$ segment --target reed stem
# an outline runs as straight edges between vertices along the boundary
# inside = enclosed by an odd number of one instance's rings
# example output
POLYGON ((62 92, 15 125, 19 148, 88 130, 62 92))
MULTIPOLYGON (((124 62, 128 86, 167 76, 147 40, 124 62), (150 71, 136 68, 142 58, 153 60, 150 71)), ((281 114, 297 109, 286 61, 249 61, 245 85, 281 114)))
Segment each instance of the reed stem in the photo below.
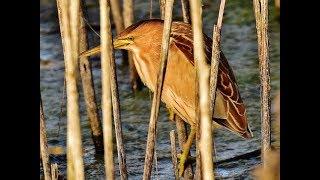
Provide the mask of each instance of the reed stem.
POLYGON ((186 23, 191 23, 190 12, 190 8, 189 1, 187 0, 181 0, 182 9, 183 17, 183 21, 186 23))
MULTIPOLYGON (((178 136, 178 140, 180 149, 183 149, 183 146, 187 139, 187 133, 186 124, 178 115, 174 115, 174 117, 176 124, 177 132, 178 136)), ((190 23, 190 10, 189 1, 187 0, 181 0, 182 9, 183 19, 185 23, 190 23)), ((192 164, 188 164, 185 169, 184 174, 184 179, 193 179, 192 164)), ((190 154, 190 153, 191 152, 187 153, 190 154)))
POLYGON ((165 12, 166 0, 159 0, 160 10, 160 17, 163 21, 165 17, 165 12))
POLYGON ((153 11, 153 0, 149 0, 149 19, 152 19, 153 11))
POLYGON ((154 154, 156 135, 156 128, 159 111, 162 90, 167 63, 169 47, 169 41, 171 29, 173 4, 174 0, 167 0, 165 6, 166 4, 165 11, 166 9, 165 15, 163 35, 162 37, 161 56, 160 69, 157 75, 157 83, 155 91, 153 95, 152 107, 151 108, 151 113, 148 132, 146 152, 144 167, 144 170, 143 179, 146 180, 150 179, 154 154))
POLYGON ((52 177, 51 175, 52 180, 58 180, 59 176, 58 166, 57 163, 53 163, 55 164, 51 164, 51 171, 52 177))
MULTIPOLYGON (((121 12, 120 2, 122 1, 116 0, 109 0, 111 8, 112 17, 114 21, 117 33, 118 35, 124 28, 124 24, 123 17, 121 13, 122 11, 121 12)), ((126 1, 128 0, 124 0, 126 1)))
POLYGON ((41 98, 40 101, 40 148, 42 164, 43 168, 44 176, 45 180, 51 180, 51 174, 48 149, 47 139, 46 130, 45 119, 41 98))
POLYGON ((256 22, 258 44, 259 58, 260 76, 261 86, 260 90, 261 98, 261 119, 262 149, 262 161, 264 165, 267 164, 267 156, 266 158, 267 153, 271 148, 271 131, 270 133, 271 126, 270 119, 271 110, 270 89, 271 91, 270 82, 270 76, 269 57, 268 34, 268 0, 253 0, 255 14, 256 22))
POLYGON ((67 96, 67 117, 68 121, 67 132, 67 173, 68 179, 77 179, 81 180, 84 179, 84 171, 82 155, 82 146, 80 124, 79 106, 78 101, 79 98, 77 86, 78 68, 79 42, 78 33, 79 35, 79 10, 80 6, 78 0, 72 1, 61 0, 57 0, 57 7, 58 7, 60 27, 62 43, 64 47, 65 67, 66 88, 67 96))
MULTIPOLYGON (((129 68, 130 79, 131 85, 133 92, 137 92, 138 90, 142 89, 142 83, 140 79, 136 69, 133 61, 133 57, 131 52, 128 52, 128 56, 129 68)), ((133 7, 133 1, 131 0, 126 0, 124 1, 123 2, 123 11, 124 23, 124 27, 126 28, 133 24, 134 20, 133 7)))
MULTIPOLYGON (((117 150, 118 158, 120 173, 120 179, 122 180, 126 180, 128 179, 127 175, 126 158, 125 150, 123 140, 122 128, 121 123, 120 103, 118 89, 117 80, 116 65, 114 59, 113 50, 113 46, 112 46, 111 47, 111 56, 112 54, 110 61, 110 77, 111 93, 112 101, 113 117, 115 129, 115 133, 117 146, 117 150)), ((112 38, 111 30, 111 28, 109 34, 110 32, 109 39, 112 38)), ((126 0, 127 4, 130 1, 132 0, 126 0)), ((113 44, 112 43, 111 39, 110 40, 111 45, 113 44)))
POLYGON ((100 4, 100 21, 101 43, 101 58, 102 80, 102 114, 103 118, 104 151, 105 169, 105 173, 106 179, 110 180, 114 180, 114 169, 113 154, 112 118, 112 109, 111 84, 110 80, 111 74, 111 61, 114 61, 113 52, 112 37, 110 19, 110 5, 108 0, 99 0, 100 4))
MULTIPOLYGON (((82 78, 82 88, 83 90, 87 113, 88 119, 90 126, 92 138, 95 147, 96 153, 100 154, 103 153, 103 135, 102 130, 101 123, 96 102, 96 100, 93 80, 92 77, 92 71, 90 62, 88 57, 82 56, 84 57, 80 57, 80 63, 79 61, 81 80, 82 78)), ((83 19, 84 17, 83 10, 82 12, 83 6, 81 1, 79 11, 80 16, 79 37, 79 52, 81 53, 87 50, 88 48, 87 36, 86 25, 83 19)))
POLYGON ((199 98, 200 120, 196 124, 201 127, 196 129, 199 131, 200 129, 200 141, 199 145, 201 158, 201 168, 202 178, 210 180, 214 179, 213 166, 212 146, 213 147, 212 140, 212 122, 210 106, 209 97, 209 67, 206 63, 202 27, 202 12, 201 1, 190 1, 191 9, 192 27, 193 31, 194 53, 195 65, 198 76, 199 84, 199 98))
POLYGON ((172 160, 174 173, 175 175, 175 179, 178 180, 179 180, 178 169, 177 163, 178 164, 177 158, 176 145, 175 132, 173 129, 171 132, 170 130, 170 134, 171 150, 172 160))

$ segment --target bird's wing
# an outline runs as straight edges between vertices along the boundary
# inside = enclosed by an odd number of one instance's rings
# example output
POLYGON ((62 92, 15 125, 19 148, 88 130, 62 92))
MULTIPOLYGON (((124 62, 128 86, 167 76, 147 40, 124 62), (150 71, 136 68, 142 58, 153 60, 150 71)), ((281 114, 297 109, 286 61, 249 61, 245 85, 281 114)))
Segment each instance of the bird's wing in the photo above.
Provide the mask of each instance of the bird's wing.
MULTIPOLYGON (((217 88, 220 92, 224 100, 224 107, 227 113, 227 119, 213 119, 218 123, 224 126, 233 131, 238 133, 244 137, 250 137, 252 136, 248 126, 246 115, 246 109, 239 92, 235 77, 223 53, 221 51, 218 71, 217 84, 217 88)), ((185 23, 179 22, 174 22, 172 26, 172 30, 171 35, 175 44, 184 54, 189 62, 194 66, 193 49, 193 40, 192 29, 190 25, 185 23)), ((206 59, 208 64, 212 63, 211 62, 212 46, 212 41, 209 37, 204 34, 205 49, 206 59)))

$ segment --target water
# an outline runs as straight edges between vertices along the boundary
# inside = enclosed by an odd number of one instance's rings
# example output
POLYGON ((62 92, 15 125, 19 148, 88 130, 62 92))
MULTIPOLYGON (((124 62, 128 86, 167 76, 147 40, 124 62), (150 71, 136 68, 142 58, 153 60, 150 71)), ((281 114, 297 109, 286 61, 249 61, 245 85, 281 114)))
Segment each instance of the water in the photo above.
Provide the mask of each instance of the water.
MULTIPOLYGON (((216 130, 215 135, 216 157, 217 161, 237 156, 260 148, 260 91, 256 33, 254 15, 251 1, 245 1, 229 0, 226 5, 223 23, 222 36, 222 48, 235 74, 240 90, 241 95, 247 107, 249 123, 255 137, 246 141, 235 135, 223 129, 216 130)), ((40 24, 40 86, 46 120, 49 146, 66 146, 66 117, 65 98, 62 97, 63 91, 64 64, 58 24, 53 1, 42 1, 40 12, 41 19, 40 24), (60 134, 57 135, 60 123, 60 134)), ((122 65, 121 54, 117 51, 115 55, 117 60, 117 70, 124 141, 127 155, 127 165, 129 179, 142 179, 144 156, 145 151, 151 100, 149 90, 145 88, 140 92, 133 94, 130 88, 127 67, 122 65)), ((157 158, 157 172, 154 167, 152 179, 174 179, 172 167, 170 149, 169 132, 175 128, 175 123, 168 121, 168 115, 163 105, 160 111, 156 148, 157 158)), ((82 139, 84 150, 84 160, 86 179, 104 179, 104 168, 103 157, 95 156, 82 91, 81 86, 79 86, 82 139)), ((271 2, 269 21, 271 84, 273 98, 280 88, 280 24, 274 16, 274 8, 271 2)), ((218 164, 216 168, 217 176, 223 179, 251 179, 250 170, 260 163, 260 157, 252 157, 252 158, 218 164)), ((218 6, 217 2, 204 1, 203 19, 205 26, 204 30, 211 38, 213 24, 217 20, 218 6)), ((91 62, 98 106, 100 109, 101 83, 101 72, 99 58, 94 58, 91 62)), ((135 0, 135 21, 149 17, 147 1, 135 0)), ((96 6, 97 2, 93 1, 88 1, 92 8, 88 9, 90 23, 99 23, 99 11, 96 6)), ((66 156, 53 157, 53 161, 58 163, 60 172, 65 175, 66 169, 66 156)), ((181 19, 180 1, 176 1, 174 19, 181 19)), ((98 44, 98 39, 91 31, 90 36, 90 47, 98 44)), ((158 17, 158 1, 154 1, 154 17, 158 17)), ((115 152, 116 176, 119 177, 119 170, 117 164, 116 150, 115 152)))

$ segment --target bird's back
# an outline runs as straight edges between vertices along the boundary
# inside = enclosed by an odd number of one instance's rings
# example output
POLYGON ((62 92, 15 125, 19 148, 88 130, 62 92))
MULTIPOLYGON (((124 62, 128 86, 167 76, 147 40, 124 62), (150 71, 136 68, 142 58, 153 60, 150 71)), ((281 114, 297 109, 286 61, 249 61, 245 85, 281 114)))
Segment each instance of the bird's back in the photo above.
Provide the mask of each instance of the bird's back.
MULTIPOLYGON (((245 106, 241 98, 236 81, 235 77, 231 68, 228 63, 228 62, 221 50, 219 65, 217 81, 217 90, 216 103, 214 111, 214 121, 232 131, 235 132, 243 137, 248 138, 252 137, 252 134, 250 130, 248 125, 245 106)), ((183 54, 188 62, 194 66, 193 49, 193 42, 192 27, 188 24, 181 22, 174 22, 172 25, 172 31, 171 36, 175 45, 183 54)), ((204 34, 205 52, 208 65, 210 65, 211 61, 212 47, 212 41, 209 37, 204 34)))

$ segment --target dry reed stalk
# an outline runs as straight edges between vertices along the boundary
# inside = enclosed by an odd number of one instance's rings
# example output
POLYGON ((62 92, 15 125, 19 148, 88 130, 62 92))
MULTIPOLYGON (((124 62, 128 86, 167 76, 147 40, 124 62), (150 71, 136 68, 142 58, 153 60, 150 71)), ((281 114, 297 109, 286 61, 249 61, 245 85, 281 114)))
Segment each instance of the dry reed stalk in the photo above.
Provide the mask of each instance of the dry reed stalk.
POLYGON ((271 91, 270 82, 270 75, 269 58, 268 35, 268 0, 253 0, 255 14, 256 20, 256 24, 258 40, 259 62, 261 87, 260 91, 261 97, 261 120, 262 126, 261 124, 262 144, 262 160, 263 164, 267 164, 267 159, 266 155, 271 148, 271 131, 270 133, 271 126, 270 122, 271 118, 271 110, 270 89, 271 91))
MULTIPOLYGON (((120 34, 124 29, 124 24, 121 7, 120 5, 121 1, 117 0, 109 0, 109 1, 111 8, 112 17, 115 25, 117 34, 120 34)), ((123 64, 127 65, 128 63, 128 54, 125 50, 121 50, 122 56, 123 64)))
MULTIPOLYGON (((80 63, 79 61, 81 80, 82 78, 82 88, 83 90, 87 113, 88 119, 90 126, 92 138, 95 147, 96 153, 103 153, 103 135, 102 130, 101 123, 96 102, 94 86, 92 76, 92 72, 91 65, 89 61, 89 57, 80 57, 80 63)), ((83 10, 82 12, 83 6, 81 2, 80 4, 79 12, 80 16, 79 37, 79 52, 81 53, 87 50, 88 48, 87 36, 86 25, 83 19, 84 17, 83 10)))
MULTIPOLYGON (((125 150, 123 140, 122 128, 121 124, 120 107, 120 102, 119 98, 117 80, 116 69, 116 65, 114 60, 113 49, 113 45, 110 49, 111 56, 109 61, 110 63, 110 74, 111 96, 112 102, 113 116, 115 129, 115 133, 117 146, 118 162, 119 162, 120 178, 122 180, 126 180, 128 179, 127 175, 126 158, 125 150)), ((125 14, 130 14, 130 8, 132 12, 132 0, 126 0, 128 7, 125 7, 125 14), (127 12, 128 10, 129 8, 129 13, 127 12), (131 2, 130 4, 128 3, 131 2)), ((112 45, 112 40, 111 42, 112 35, 111 30, 111 25, 110 28, 110 35, 107 37, 110 38, 110 44, 112 45)), ((127 17, 125 21, 128 21, 127 17)), ((130 64, 134 67, 132 62, 132 64, 130 64)))
MULTIPOLYGON (((221 30, 223 17, 225 4, 225 0, 221 0, 217 23, 217 25, 214 25, 213 32, 212 55, 210 71, 210 110, 212 110, 211 114, 211 118, 213 118, 215 103, 217 84, 217 80, 219 63, 221 48, 220 42, 221 38, 221 30)), ((214 157, 215 150, 214 145, 214 141, 212 141, 212 148, 213 148, 212 153, 213 159, 215 156, 214 157)))
MULTIPOLYGON (((201 157, 201 169, 202 173, 201 178, 210 180, 214 179, 213 166, 213 159, 212 152, 213 154, 212 146, 213 148, 212 140, 212 122, 210 106, 209 95, 209 67, 206 63, 202 27, 202 12, 201 1, 190 1, 191 9, 192 27, 193 31, 194 53, 195 65, 199 80, 199 92, 200 126, 200 142, 199 144, 201 157)), ((199 122, 196 123, 199 124, 199 122)))
POLYGON ((156 135, 156 128, 159 111, 162 90, 167 63, 169 47, 170 34, 171 30, 173 4, 174 0, 168 0, 166 1, 164 27, 163 31, 161 51, 161 56, 160 69, 157 75, 157 83, 155 91, 153 95, 153 99, 152 103, 150 119, 148 132, 146 152, 145 158, 144 169, 143 179, 145 180, 150 179, 151 173, 154 154, 156 135))
POLYGON ((55 164, 51 164, 51 175, 52 173, 51 179, 54 180, 58 180, 59 176, 58 170, 58 166, 57 163, 53 163, 55 164))
POLYGON ((51 180, 51 174, 49 158, 48 148, 46 131, 45 118, 43 109, 42 105, 42 101, 40 99, 40 148, 42 164, 43 168, 44 176, 45 180, 51 180))
POLYGON ((111 61, 114 61, 113 52, 112 37, 110 19, 110 5, 108 0, 100 0, 100 21, 101 43, 101 58, 102 80, 102 111, 103 121, 104 149, 105 171, 106 179, 110 180, 114 180, 114 165, 113 158, 112 125, 112 109, 111 84, 110 80, 111 76, 111 61))
MULTIPOLYGON (((132 53, 130 52, 128 52, 129 71, 130 77, 131 86, 133 91, 135 92, 140 89, 142 88, 142 84, 136 69, 134 65, 132 53)), ((124 27, 126 28, 133 24, 134 20, 133 7, 133 1, 131 0, 126 0, 124 1, 123 2, 123 11, 124 23, 124 27)))
POLYGON ((159 0, 160 10, 160 17, 163 21, 165 17, 165 12, 166 0, 159 0))
POLYGON ((153 0, 149 0, 149 19, 152 19, 153 9, 153 0))
POLYGON ((187 0, 181 0, 182 9, 183 17, 183 21, 186 23, 191 23, 190 12, 190 8, 189 1, 187 0))
POLYGON ((61 33, 61 37, 63 42, 64 47, 65 67, 65 71, 67 99, 67 117, 68 121, 67 134, 67 173, 68 179, 84 179, 84 172, 82 154, 82 148, 79 111, 78 98, 79 98, 77 86, 78 67, 79 41, 78 35, 79 15, 79 1, 70 1, 70 5, 67 0, 57 0, 57 5, 59 13, 59 17, 61 33))
POLYGON ((177 164, 178 164, 177 159, 176 145, 175 132, 173 129, 171 132, 170 130, 170 134, 171 150, 172 160, 174 173, 175 175, 175 179, 178 180, 179 178, 177 164))
MULTIPOLYGON (((116 28, 117 34, 119 34, 124 28, 124 24, 123 17, 121 13, 122 12, 121 9, 120 2, 122 1, 116 0, 109 0, 110 2, 111 9, 112 15, 116 28)), ((126 1, 128 0, 124 0, 126 1)))

